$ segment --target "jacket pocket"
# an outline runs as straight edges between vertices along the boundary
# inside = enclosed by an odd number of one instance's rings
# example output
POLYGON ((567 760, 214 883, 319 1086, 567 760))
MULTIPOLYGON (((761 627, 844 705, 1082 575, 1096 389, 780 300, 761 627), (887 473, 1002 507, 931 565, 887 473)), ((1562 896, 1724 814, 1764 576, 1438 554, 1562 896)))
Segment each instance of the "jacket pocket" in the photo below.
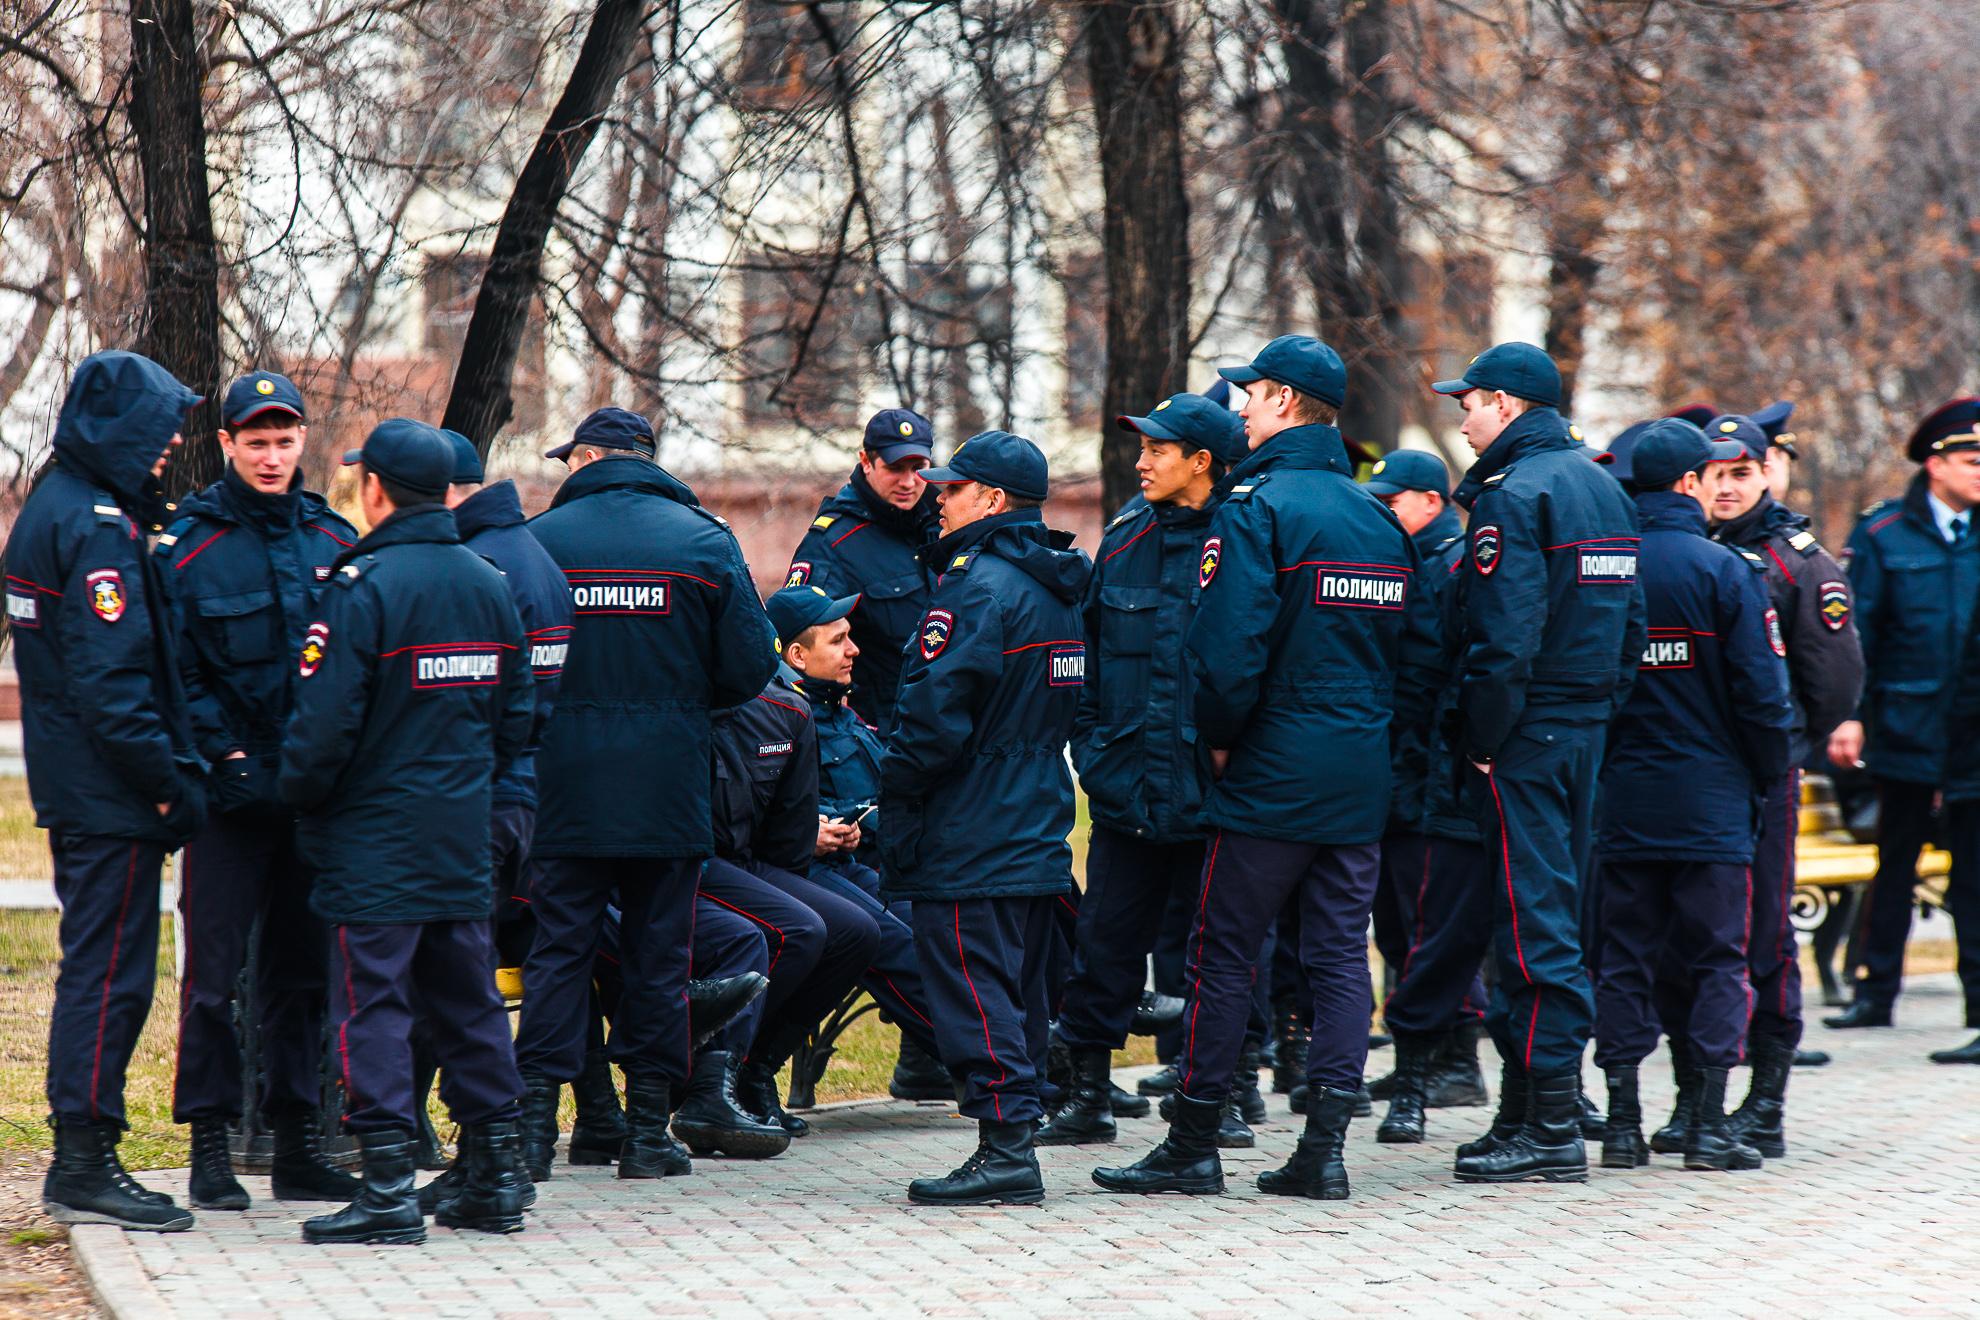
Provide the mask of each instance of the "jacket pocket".
POLYGON ((1872 737, 1878 742, 1908 748, 1930 748, 1942 745, 1946 735, 1944 724, 1946 713, 1944 684, 1934 678, 1881 684, 1877 692, 1871 726, 1872 737))
POLYGON ((1099 643, 1104 656, 1145 656, 1153 653, 1163 589, 1158 586, 1103 585, 1100 591, 1101 618, 1099 643))
POLYGON ((1147 814, 1137 800, 1143 780, 1139 722, 1100 728, 1080 745, 1074 761, 1080 783, 1095 810, 1104 815, 1128 818, 1135 827, 1148 827, 1147 814))
POLYGON ((880 836, 880 854, 888 880, 897 883, 906 882, 918 865, 925 822, 925 804, 920 801, 889 802, 887 828, 880 836))
POLYGON ((256 808, 270 808, 280 805, 277 789, 277 758, 272 755, 251 753, 243 757, 223 759, 214 763, 209 778, 211 810, 221 813, 256 808))
POLYGON ((228 664, 243 664, 263 662, 275 658, 280 648, 281 619, 273 591, 257 590, 198 598, 195 610, 202 620, 202 630, 215 641, 217 654, 228 664))

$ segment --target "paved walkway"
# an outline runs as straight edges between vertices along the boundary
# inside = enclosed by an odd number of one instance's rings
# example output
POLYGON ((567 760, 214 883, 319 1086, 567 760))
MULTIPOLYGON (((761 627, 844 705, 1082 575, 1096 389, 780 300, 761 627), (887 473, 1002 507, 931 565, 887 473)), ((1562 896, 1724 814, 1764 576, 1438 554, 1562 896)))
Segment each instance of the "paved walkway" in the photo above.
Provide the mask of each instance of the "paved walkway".
MULTIPOLYGON (((316 1208, 265 1202, 266 1180, 246 1179, 258 1202, 247 1214, 203 1214, 193 1232, 161 1237, 94 1227, 75 1231, 78 1256, 113 1315, 153 1317, 454 1316, 504 1320, 572 1314, 733 1316, 894 1315, 1063 1317, 1121 1314, 1188 1317, 1394 1313, 1432 1315, 1972 1316, 1980 1312, 1980 1069, 1931 1066, 1924 1052, 1964 1039, 1950 977, 1929 977, 1901 1003, 1898 1030, 1813 1034, 1836 1063, 1794 1075, 1789 1158, 1747 1175, 1686 1174, 1667 1156, 1639 1173, 1596 1172, 1587 1186, 1458 1187, 1448 1179, 1451 1147, 1483 1125, 1485 1111, 1432 1111, 1432 1142, 1421 1147, 1378 1147, 1372 1121, 1356 1122, 1348 1151, 1356 1198, 1343 1206, 1259 1196, 1251 1180, 1286 1156, 1298 1131, 1280 1096, 1256 1151, 1229 1153, 1230 1196, 1119 1198, 1100 1193, 1086 1177, 1091 1166, 1134 1158, 1161 1134, 1156 1121, 1125 1122, 1119 1146, 1044 1151, 1048 1198, 1044 1207, 941 1211, 906 1206, 905 1182, 950 1167, 971 1146, 973 1129, 939 1105, 863 1104, 816 1113, 811 1137, 768 1164, 698 1160, 692 1178, 626 1185, 605 1170, 557 1168, 523 1234, 504 1239, 434 1228, 425 1248, 308 1248, 297 1240, 297 1223, 316 1208)), ((1668 1103, 1668 1072, 1646 1069, 1646 1108, 1668 1103)), ((182 1194, 183 1177, 158 1179, 182 1194)))

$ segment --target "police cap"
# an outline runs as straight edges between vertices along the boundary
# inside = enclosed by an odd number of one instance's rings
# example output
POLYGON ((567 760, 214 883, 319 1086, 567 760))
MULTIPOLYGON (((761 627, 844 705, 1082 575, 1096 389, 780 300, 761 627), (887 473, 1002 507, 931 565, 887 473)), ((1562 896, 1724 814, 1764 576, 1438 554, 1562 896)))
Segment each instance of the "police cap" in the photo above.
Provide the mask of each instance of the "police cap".
POLYGON ((455 461, 454 448, 439 429, 411 418, 396 417, 386 419, 373 428, 360 449, 347 451, 342 462, 347 466, 362 463, 365 469, 415 494, 441 497, 454 479, 455 461))
POLYGON ((1772 442, 1764 431, 1751 417, 1735 414, 1714 418, 1704 429, 1708 437, 1716 441, 1730 440, 1740 445, 1745 452, 1740 456, 1763 462, 1772 442))
POLYGON ((864 449, 875 454, 882 463, 891 463, 912 455, 932 458, 933 437, 931 422, 919 413, 903 408, 881 410, 866 423, 863 445, 864 449))
POLYGON ((860 599, 857 595, 835 599, 818 587, 806 585, 784 587, 772 594, 765 602, 765 610, 782 644, 787 644, 811 627, 843 618, 851 612, 860 599))
POLYGON ((1694 402, 1673 411, 1666 416, 1688 422, 1702 430, 1716 417, 1720 415, 1720 410, 1710 403, 1694 402))
POLYGON ((1636 443, 1652 423, 1646 421, 1635 423, 1627 427, 1612 440, 1606 450, 1594 455, 1595 461, 1607 467, 1610 472, 1619 482, 1633 483, 1632 455, 1636 443))
POLYGON ((1161 402, 1145 416, 1123 415, 1115 417, 1116 424, 1120 429, 1141 434, 1154 441, 1184 444, 1190 450, 1208 450, 1215 459, 1229 466, 1241 461, 1249 452, 1242 419, 1227 407, 1200 394, 1178 393, 1161 402))
POLYGON ((1782 449, 1792 458, 1798 459, 1795 434, 1786 430, 1786 425, 1795 407, 1792 401, 1778 401, 1750 414, 1751 419, 1767 436, 1771 444, 1782 449))
POLYGON ((1444 460, 1436 454, 1425 451, 1404 449, 1382 456, 1374 465, 1371 477, 1364 487, 1368 492, 1379 497, 1398 494, 1408 491, 1425 491, 1447 498, 1449 491, 1449 472, 1444 460))
POLYGON ((1544 350, 1531 344, 1510 342, 1493 346, 1471 360, 1460 379, 1434 382, 1432 388, 1437 393, 1459 397, 1475 389, 1498 391, 1543 406, 1560 407, 1562 395, 1562 380, 1557 366, 1544 350))
POLYGON ((1733 460, 1746 457, 1744 447, 1735 441, 1711 439, 1697 426, 1681 419, 1665 418, 1652 423, 1641 433, 1630 454, 1632 481, 1641 488, 1660 488, 1670 486, 1688 472, 1695 471, 1712 462, 1733 460))
POLYGON ((639 453, 649 458, 655 457, 657 451, 651 426, 640 414, 621 408, 609 406, 595 411, 580 422, 574 432, 573 439, 546 452, 544 457, 555 460, 565 460, 580 446, 603 449, 616 449, 639 453))
POLYGON ((1233 384, 1244 385, 1260 380, 1268 380, 1290 387, 1336 408, 1345 403, 1347 380, 1346 368, 1338 353, 1319 339, 1310 336, 1287 335, 1274 338, 1260 350, 1248 366, 1219 368, 1219 376, 1233 384))
POLYGON ((454 469, 452 480, 453 484, 481 484, 485 479, 485 472, 482 458, 472 441, 461 433, 441 427, 441 434, 453 445, 454 469))
POLYGON ((1010 496, 1041 501, 1048 497, 1050 468, 1041 450, 1029 439, 1005 431, 988 430, 966 439, 953 453, 945 465, 925 469, 921 475, 930 485, 959 484, 972 481, 1005 491, 1010 496))
POLYGON ((1906 445, 1907 456, 1913 461, 1923 463, 1929 456, 1980 447, 1980 398, 1966 397, 1947 402, 1928 415, 1913 432, 1906 445))
POLYGON ((285 376, 273 372, 255 371, 233 382, 223 397, 222 422, 231 431, 253 418, 269 412, 285 413, 300 421, 305 420, 304 403, 299 389, 285 376))

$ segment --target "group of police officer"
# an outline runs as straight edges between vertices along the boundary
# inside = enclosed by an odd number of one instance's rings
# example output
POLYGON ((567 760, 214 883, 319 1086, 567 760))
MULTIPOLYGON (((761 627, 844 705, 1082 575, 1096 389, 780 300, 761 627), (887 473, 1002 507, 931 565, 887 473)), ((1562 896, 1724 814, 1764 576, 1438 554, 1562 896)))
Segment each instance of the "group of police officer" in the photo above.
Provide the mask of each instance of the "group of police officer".
MULTIPOLYGON (((1454 1043, 1482 1019, 1503 1060, 1497 1117, 1456 1155, 1460 1182, 1586 1179, 1585 1133, 1614 1169, 1679 1152, 1690 1169, 1744 1169, 1785 1153, 1782 1105, 1802 1026, 1790 908, 1799 772, 1820 751, 1881 780, 1885 846, 1847 1027, 1890 1023, 1919 847, 1947 844, 1970 1025, 1980 1026, 1980 752, 1980 648, 1968 645, 1980 568, 1965 524, 1980 495, 1980 400, 1947 404, 1912 436, 1919 481, 1857 529, 1848 577, 1785 505, 1786 410, 1641 423, 1598 454, 1562 416, 1560 373, 1540 349, 1504 343, 1443 383, 1477 459, 1455 491, 1434 455, 1396 452, 1362 480, 1335 422, 1348 390, 1340 356, 1315 338, 1282 336, 1206 395, 1178 394, 1117 425, 1139 436, 1141 495, 1111 521, 1092 560, 1044 522, 1049 468, 1032 441, 1000 430, 969 437, 938 467, 927 419, 901 408, 874 416, 847 486, 824 502, 767 603, 727 526, 661 466, 644 417, 601 408, 550 454, 571 473, 534 520, 463 437, 403 417, 382 422, 355 452, 364 535, 299 484, 306 405, 286 377, 255 371, 225 396, 222 480, 168 511, 159 481, 193 394, 147 358, 107 351, 80 364, 5 560, 33 801, 49 835, 64 918, 47 1084, 57 1143, 43 1198, 56 1218, 171 1231, 192 1216, 122 1170, 123 1073, 151 1000, 160 866, 180 846, 186 958, 175 1118, 191 1125, 194 1207, 244 1209, 226 1138, 243 1111, 233 997, 251 933, 275 1197, 348 1203, 303 1225, 309 1242, 419 1242, 426 1223, 510 1233, 553 1171, 561 1087, 579 1103, 566 1158, 641 1180, 689 1173, 692 1152, 768 1158, 807 1130, 779 1104, 775 1076, 845 993, 865 989, 904 1033, 896 1095, 953 1095, 980 1138, 960 1167, 907 1189, 917 1204, 1032 1203, 1045 1194, 1035 1147, 1112 1141, 1138 1101, 1110 1084, 1109 1053, 1155 1020, 1174 1029, 1167 1137, 1140 1161, 1092 1174, 1110 1192, 1221 1192, 1220 1145, 1250 1143, 1267 980, 1301 1027, 1304 1135, 1261 1191, 1344 1200, 1349 1119, 1367 1112, 1370 913, 1393 980, 1382 1012, 1397 1049, 1379 1141, 1420 1143, 1454 1043), (326 1160, 317 1115, 324 1017, 363 1176, 326 1160), (1635 1078, 1662 1034, 1679 1072, 1678 1112, 1646 1144, 1635 1078), (414 1188, 432 1072, 462 1134, 455 1164, 414 1188), (1150 1011, 1145 968, 1166 930, 1183 944, 1182 999, 1150 1011), (1083 894, 1070 883, 1075 770, 1094 820, 1083 894), (513 1042, 493 969, 521 960, 525 992, 513 1042), (1592 1033, 1609 1093, 1606 1119, 1582 1095, 1581 1060, 1592 1033), (1728 1070, 1752 1063, 1747 1101, 1727 1113, 1728 1070)), ((1980 1041, 1935 1059, 1980 1062, 1980 1041)))

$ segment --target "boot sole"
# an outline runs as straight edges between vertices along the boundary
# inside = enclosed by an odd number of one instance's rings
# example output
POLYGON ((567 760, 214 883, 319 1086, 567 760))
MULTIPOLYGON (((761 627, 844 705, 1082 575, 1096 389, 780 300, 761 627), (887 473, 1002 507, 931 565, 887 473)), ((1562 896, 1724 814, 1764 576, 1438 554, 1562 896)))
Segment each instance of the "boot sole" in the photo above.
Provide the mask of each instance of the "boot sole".
POLYGON ((189 1195, 189 1201, 193 1209, 224 1212, 235 1212, 248 1210, 252 1200, 244 1190, 235 1195, 230 1195, 214 1198, 205 1198, 189 1195))
POLYGON ((678 1169, 669 1167, 657 1169, 651 1172, 640 1170, 621 1161, 618 1166, 617 1177, 622 1180, 657 1180, 667 1178, 687 1176, 692 1175, 692 1168, 678 1169))
POLYGON ((1324 1185, 1302 1184, 1295 1186, 1269 1186, 1261 1180, 1257 1185, 1260 1192, 1264 1194, 1316 1200, 1345 1201, 1350 1199, 1349 1187, 1329 1188, 1324 1185))
POLYGON ((1119 1133, 1115 1130, 1108 1130, 1103 1133, 1083 1134, 1076 1136, 1062 1136, 1043 1130, 1034 1136, 1033 1142, 1034 1146, 1076 1146, 1113 1144, 1117 1139, 1119 1133))
POLYGON ((608 1166, 618 1161, 619 1153, 593 1149, 577 1149, 569 1152, 567 1162, 574 1166, 608 1166))
POLYGON ((789 1147, 792 1138, 790 1134, 780 1131, 774 1136, 767 1134, 750 1134, 675 1123, 673 1135, 696 1156, 706 1156, 718 1153, 732 1158, 749 1159, 768 1159, 784 1153, 789 1147))
POLYGON ((935 1207, 966 1207, 996 1205, 1035 1205, 1044 1202, 1045 1194, 1042 1188, 1035 1191, 1024 1191, 994 1194, 980 1197, 955 1199, 918 1197, 910 1192, 907 1199, 911 1204, 935 1207))
POLYGON ((1751 1172, 1758 1171, 1764 1167, 1764 1161, 1751 1164, 1730 1159, 1722 1163, 1687 1157, 1682 1167, 1688 1171, 1741 1172, 1751 1172))
POLYGON ((1161 1186, 1133 1185, 1115 1185, 1101 1179, 1097 1171, 1092 1176, 1093 1183, 1109 1193, 1143 1195, 1175 1194, 1188 1195, 1222 1195, 1226 1189, 1225 1178, 1221 1175, 1213 1180, 1180 1181, 1161 1186))
POLYGON ((472 1219, 457 1219, 442 1213, 435 1216, 435 1222, 441 1226, 460 1231, 471 1231, 494 1234, 510 1234, 522 1231, 524 1227, 524 1219, 522 1215, 472 1219))
POLYGON ((1425 1139, 1425 1133, 1421 1130, 1400 1130, 1386 1127, 1378 1128, 1376 1139, 1379 1144, 1422 1144, 1425 1139))
POLYGON ((184 1231, 194 1225, 194 1216, 189 1212, 182 1212, 171 1220, 160 1223, 130 1220, 101 1212, 77 1209, 46 1200, 41 1202, 43 1213, 54 1222, 69 1225, 84 1225, 101 1224, 133 1231, 168 1232, 184 1231))
POLYGON ((423 1225, 419 1227, 378 1232, 349 1237, 340 1236, 324 1237, 312 1234, 306 1227, 302 1234, 303 1242, 313 1245, 417 1245, 425 1242, 427 1238, 427 1229, 423 1225))
POLYGON ((1589 1170, 1585 1166, 1577 1170, 1556 1170, 1534 1171, 1510 1174, 1479 1174, 1459 1172, 1454 1174, 1456 1182, 1472 1184, 1508 1184, 1537 1180, 1552 1183, 1586 1183, 1589 1179, 1589 1170))
POLYGON ((1648 1153, 1636 1158, 1624 1155, 1612 1156, 1604 1153, 1600 1161, 1600 1167, 1606 1169, 1629 1170, 1648 1166, 1651 1162, 1648 1153))

